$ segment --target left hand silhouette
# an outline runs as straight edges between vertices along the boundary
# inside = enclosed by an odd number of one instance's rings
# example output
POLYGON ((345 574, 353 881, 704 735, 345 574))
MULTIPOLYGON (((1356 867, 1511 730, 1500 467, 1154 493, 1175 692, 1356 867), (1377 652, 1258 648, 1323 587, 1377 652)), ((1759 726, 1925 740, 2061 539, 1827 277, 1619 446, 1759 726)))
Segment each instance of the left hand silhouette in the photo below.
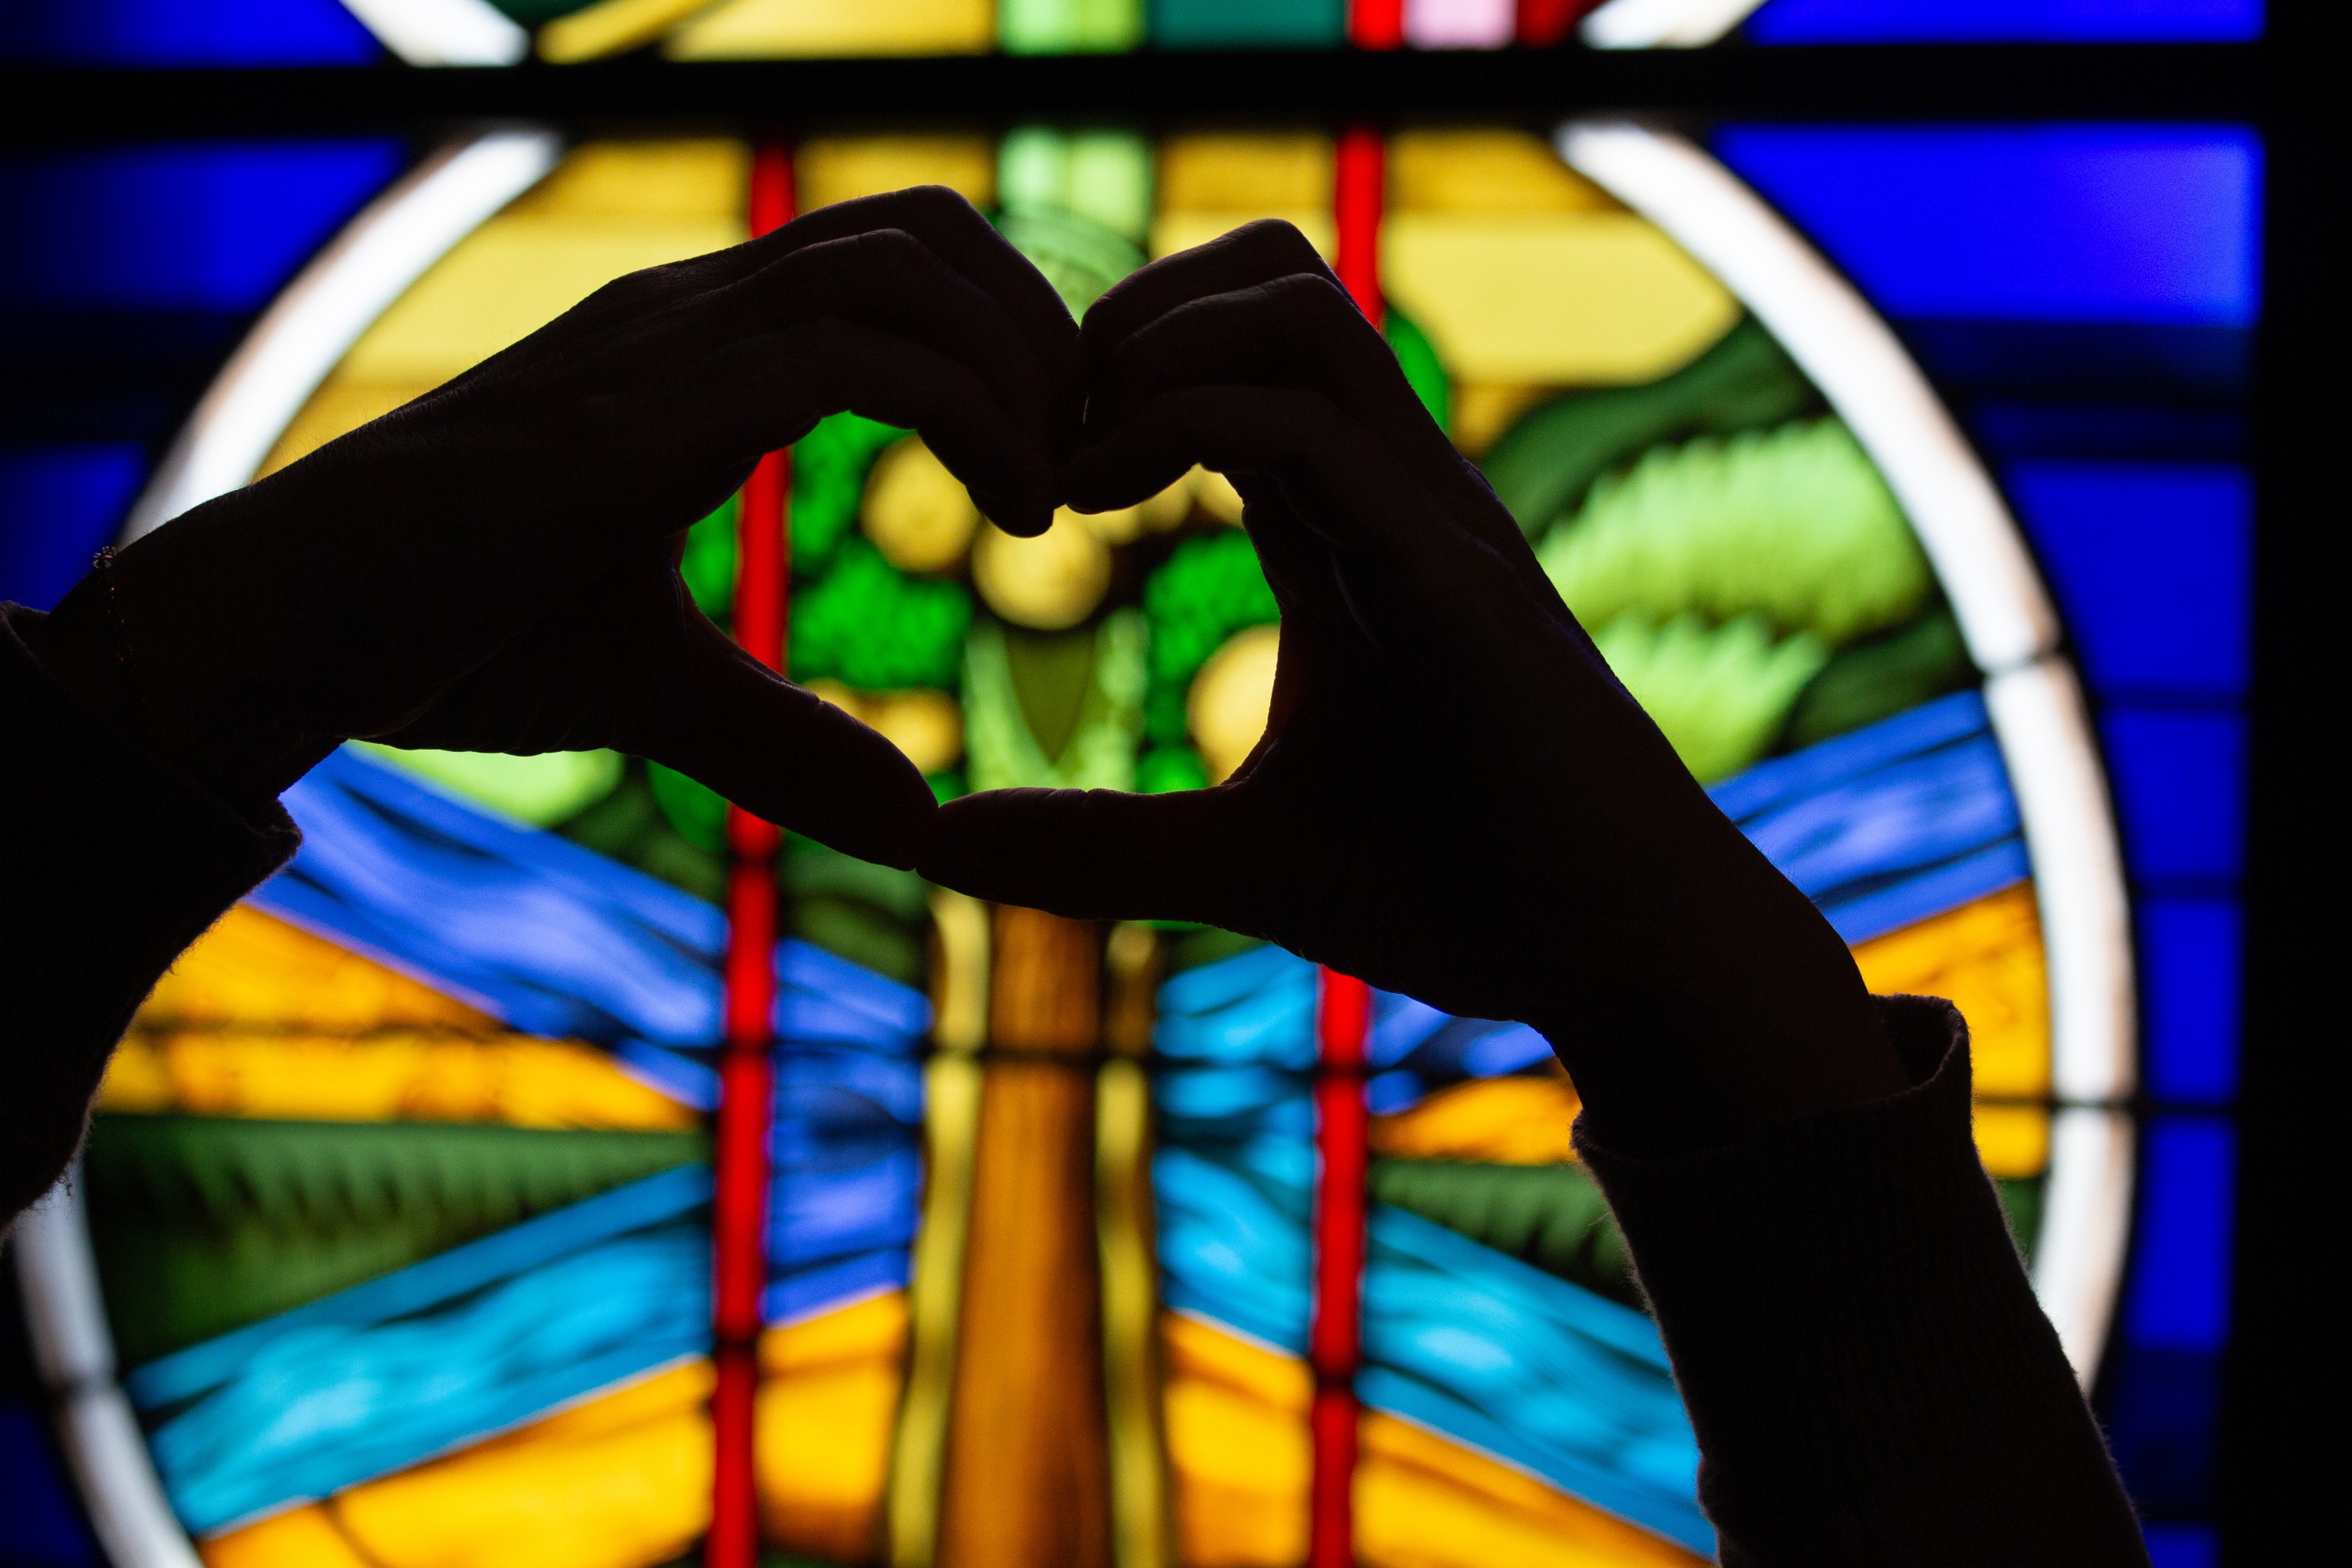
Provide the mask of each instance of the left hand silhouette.
POLYGON ((832 205, 742 247, 619 279, 541 330, 438 389, 260 481, 194 510, 123 551, 110 573, 81 583, 29 639, 50 673, 147 747, 248 810, 261 805, 346 737, 507 752, 608 744, 679 767, 751 810, 868 858, 906 866, 933 803, 922 778, 887 742, 734 649, 689 602, 673 564, 674 540, 742 482, 757 458, 845 407, 916 429, 1004 528, 1034 535, 1051 519, 1053 451, 1076 406, 1076 329, 1050 285, 960 196, 934 187, 832 205))

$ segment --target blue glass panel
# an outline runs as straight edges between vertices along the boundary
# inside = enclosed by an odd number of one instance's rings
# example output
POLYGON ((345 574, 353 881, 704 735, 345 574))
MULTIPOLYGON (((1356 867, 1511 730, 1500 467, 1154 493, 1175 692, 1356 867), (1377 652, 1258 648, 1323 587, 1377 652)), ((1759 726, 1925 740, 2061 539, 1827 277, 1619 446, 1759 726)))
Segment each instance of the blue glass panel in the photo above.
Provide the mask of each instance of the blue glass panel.
POLYGON ((2146 1009, 2147 1089, 2158 1100, 2179 1103, 2216 1103, 2229 1100, 2237 1088, 2243 913, 2233 900, 2165 896, 2143 899, 2137 907, 2139 950, 2146 1009))
POLYGON ((1747 37, 1759 43, 1775 44, 1937 41, 2242 41, 2261 37, 2264 19, 2263 0, 1770 0, 1746 23, 1747 37))
POLYGON ((2226 1339, 2230 1311, 2229 1267, 2231 1247, 2235 1131, 2228 1122, 2207 1117, 2161 1116, 2151 1121, 2145 1134, 2140 1178, 2141 1191, 2129 1289, 2125 1307, 2125 1333, 2137 1347, 2163 1351, 2210 1351, 2226 1339))
POLYGON ((385 51, 339 0, 0 0, 0 58, 77 65, 226 67, 364 64, 383 58, 385 51))
POLYGON ((1150 0, 1148 31, 1153 44, 1173 47, 1329 47, 1343 44, 1346 35, 1346 0, 1150 0))
POLYGON ((41 1415, 29 1402, 0 1396, 0 1563, 23 1564, 27 1568, 99 1568, 100 1555, 73 1500, 62 1468, 48 1441, 41 1415))
POLYGON ((696 1166, 649 1178, 149 1364, 127 1380, 132 1397, 152 1419, 152 1451, 175 1512, 193 1531, 208 1531, 404 1467, 709 1348, 709 1222, 695 1211, 709 1196, 709 1172, 696 1166))
POLYGON ((2246 726, 2243 717, 2231 713, 2114 709, 2100 722, 2128 868, 2139 879, 2229 880, 2240 876, 2243 850, 2246 726))
POLYGON ((1929 374, 1947 390, 1982 395, 2198 401, 2243 400, 2252 391, 2254 334, 2251 327, 2147 322, 1907 319, 1900 322, 1901 337, 1929 374))
POLYGON ((2242 407, 2155 406, 2105 401, 2012 400, 1996 397, 1979 400, 1967 411, 1967 423, 1981 447, 1996 459, 2057 458, 2186 462, 2230 462, 2243 458, 2249 447, 2246 416, 2242 407))
POLYGON ((1897 317, 2243 325, 2256 316, 2262 152, 2257 137, 2246 129, 2080 126, 1897 129, 1729 127, 1717 136, 1720 155, 1820 243, 1882 309, 1897 317))
POLYGON ((2144 1537, 2152 1568, 2218 1568, 2221 1557, 2219 1531, 2211 1526, 2152 1524, 2145 1528, 2144 1537))
POLYGON ((185 144, 0 160, 0 211, 8 214, 13 241, 0 254, 0 292, 47 305, 255 310, 363 203, 396 175, 403 162, 401 143, 388 139, 306 142, 185 144))
POLYGON ((1769 760, 1711 788, 1711 797, 1792 882, 1809 894, 1845 941, 1856 943, 2008 886, 2029 874, 2014 799, 1979 694, 1962 691, 1783 758, 1769 760))
POLYGON ((2100 1414, 2126 1491, 2145 1517, 2193 1520, 2210 1516, 2219 1502, 2219 1452, 2222 1406, 2224 1357, 2222 1352, 2149 1349, 2126 1341, 2109 1353, 2100 1414))
POLYGON ((145 473, 145 453, 129 444, 94 444, 0 453, 0 599, 47 609, 88 571, 92 553, 113 536, 145 473))
POLYGON ((2190 1521, 2208 1516, 2216 1503, 2223 1358, 2231 1315, 2230 1267, 2233 1240, 2235 1131, 2219 1117, 2159 1116, 2151 1120, 2143 1136, 2131 1267, 2120 1319, 2120 1334, 2104 1377, 2103 1414, 2112 1449, 2134 1500, 2150 1516, 2190 1521))
POLYGON ((2095 693, 2163 692, 2235 696, 2245 690, 2251 668, 2252 485, 2245 469, 2231 465, 2094 462, 2029 462, 2011 465, 2004 477, 2082 654, 2084 672, 2095 693))

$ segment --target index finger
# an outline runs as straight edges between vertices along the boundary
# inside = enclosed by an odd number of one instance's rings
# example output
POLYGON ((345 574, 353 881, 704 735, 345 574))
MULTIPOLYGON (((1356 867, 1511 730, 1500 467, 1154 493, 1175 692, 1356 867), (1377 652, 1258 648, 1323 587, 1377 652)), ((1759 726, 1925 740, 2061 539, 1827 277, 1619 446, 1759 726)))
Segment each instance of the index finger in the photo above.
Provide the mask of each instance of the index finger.
POLYGON ((1194 299, 1231 293, 1295 274, 1319 274, 1339 289, 1338 279, 1296 226, 1275 218, 1246 223, 1216 239, 1150 263, 1113 286, 1088 310, 1078 337, 1090 372, 1123 340, 1161 316, 1194 299))
POLYGON ((776 253, 875 229, 902 228, 920 240, 931 252, 995 299, 1030 342, 1074 410, 1078 393, 1080 363, 1077 329, 1061 298, 1041 272, 958 192, 932 184, 830 204, 792 222, 750 247, 756 251, 774 244, 759 264, 773 261, 776 253))

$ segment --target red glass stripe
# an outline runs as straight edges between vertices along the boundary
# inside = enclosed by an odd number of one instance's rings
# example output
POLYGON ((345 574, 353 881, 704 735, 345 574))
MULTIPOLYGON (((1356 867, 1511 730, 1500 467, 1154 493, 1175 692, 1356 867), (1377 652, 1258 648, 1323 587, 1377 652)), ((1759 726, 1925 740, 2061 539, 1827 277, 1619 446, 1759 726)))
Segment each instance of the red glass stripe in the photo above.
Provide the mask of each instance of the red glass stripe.
POLYGON ((1318 1011, 1316 1267, 1308 1359, 1317 1383, 1310 1421, 1312 1453, 1308 1568, 1353 1568, 1352 1483, 1356 1466, 1358 1403, 1352 1384, 1361 1359, 1361 1283, 1365 1261, 1369 1124, 1362 1083, 1371 993, 1364 982, 1324 969, 1318 1011))
MULTIPOLYGON (((705 1568, 758 1568, 759 1539, 754 1439, 758 1375, 757 1353, 767 1262, 766 1234, 774 1078, 771 1055, 775 984, 772 954, 780 923, 775 864, 782 835, 775 826, 730 805, 727 828, 733 858, 729 885, 730 939, 725 969, 724 1033, 714 1153, 714 1349, 712 1521, 704 1552, 705 1568)), ((739 644, 774 669, 785 668, 789 608, 789 452, 773 452, 761 458, 740 493, 734 621, 739 644)), ((771 144, 756 151, 747 198, 748 226, 756 237, 790 221, 794 205, 789 150, 771 144)))
POLYGON ((1334 212, 1336 245, 1335 271, 1367 318, 1378 325, 1385 319, 1379 269, 1380 237, 1385 197, 1385 145, 1378 131, 1355 127, 1339 134, 1336 151, 1334 212))
POLYGON ((1370 49, 1392 49, 1402 47, 1404 0, 1350 0, 1349 10, 1349 38, 1356 47, 1370 49))
POLYGON ((1601 0, 1517 0, 1516 34, 1518 43, 1541 47, 1563 42, 1584 15, 1596 8, 1601 0))

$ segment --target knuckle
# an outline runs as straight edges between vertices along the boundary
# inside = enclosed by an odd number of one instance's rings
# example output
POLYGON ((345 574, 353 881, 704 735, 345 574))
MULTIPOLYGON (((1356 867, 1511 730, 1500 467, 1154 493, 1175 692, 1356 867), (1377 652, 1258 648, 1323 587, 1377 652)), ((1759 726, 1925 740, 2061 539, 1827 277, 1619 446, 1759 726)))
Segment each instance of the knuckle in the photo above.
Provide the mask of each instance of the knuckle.
POLYGON ((1278 258, 1319 258, 1318 254, 1296 225, 1286 219, 1270 217, 1255 220, 1234 231, 1236 245, 1278 258))
POLYGON ((624 275, 606 282, 592 293, 584 303, 601 313, 624 313, 647 308, 664 301, 675 287, 670 275, 677 264, 669 264, 624 275))
POLYGON ((964 195, 949 186, 935 184, 911 187, 902 193, 908 205, 916 212, 935 215, 950 221, 979 217, 978 212, 964 195))

